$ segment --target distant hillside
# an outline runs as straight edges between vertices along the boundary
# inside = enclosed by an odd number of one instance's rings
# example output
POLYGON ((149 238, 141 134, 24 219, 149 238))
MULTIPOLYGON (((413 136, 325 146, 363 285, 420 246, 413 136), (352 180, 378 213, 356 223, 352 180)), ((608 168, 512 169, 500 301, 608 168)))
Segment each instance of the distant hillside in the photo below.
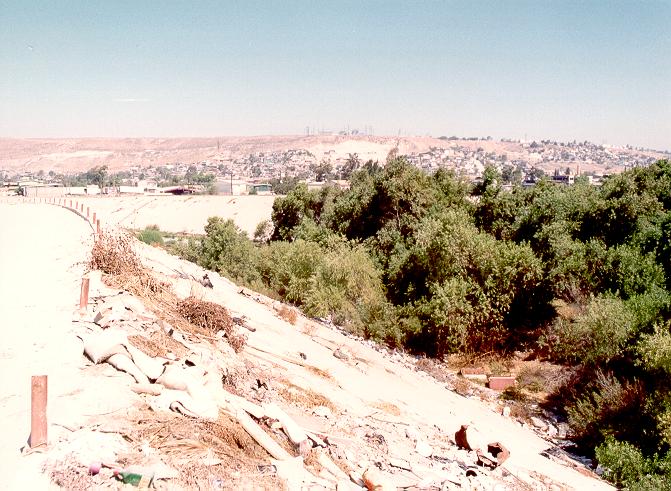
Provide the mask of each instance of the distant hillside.
MULTIPOLYGON (((552 168, 554 161, 549 165, 538 156, 536 149, 530 149, 528 144, 489 140, 451 140, 429 137, 333 136, 262 136, 206 138, 82 138, 60 139, 24 139, 0 138, 0 169, 16 172, 50 170, 62 173, 83 171, 98 165, 107 165, 110 170, 120 170, 135 166, 145 167, 179 162, 192 163, 207 160, 232 160, 242 158, 251 154, 279 152, 290 150, 307 150, 318 160, 325 158, 336 160, 355 153, 364 161, 369 159, 383 161, 392 149, 397 148, 399 154, 415 155, 427 152, 458 147, 507 156, 508 160, 520 160, 532 162, 543 168, 552 168)), ((663 158, 664 154, 659 152, 618 149, 617 154, 627 153, 640 159, 651 158, 663 158)), ((587 164, 601 164, 585 159, 587 164)), ((551 148, 553 144, 548 143, 544 148, 551 148)))

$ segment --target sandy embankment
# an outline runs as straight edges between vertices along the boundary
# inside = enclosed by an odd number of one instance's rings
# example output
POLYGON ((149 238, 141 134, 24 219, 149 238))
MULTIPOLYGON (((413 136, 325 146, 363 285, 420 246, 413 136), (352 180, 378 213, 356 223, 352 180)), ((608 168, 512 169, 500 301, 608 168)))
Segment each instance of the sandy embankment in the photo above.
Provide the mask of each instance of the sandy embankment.
POLYGON ((82 203, 94 210, 106 225, 117 225, 123 227, 140 229, 150 225, 158 225, 161 230, 171 232, 202 233, 208 218, 212 216, 219 216, 225 219, 233 219, 236 224, 252 238, 257 224, 264 220, 270 220, 275 196, 202 196, 145 196, 123 197, 89 197, 69 196, 64 198, 82 203))
POLYGON ((49 441, 57 441, 59 433, 66 432, 64 426, 77 427, 93 416, 127 407, 130 394, 125 390, 123 377, 103 366, 104 373, 111 376, 101 377, 102 369, 82 370, 89 364, 82 355, 82 346, 75 332, 77 325, 71 321, 78 304, 81 280, 92 242, 91 229, 85 221, 71 212, 59 207, 42 204, 0 204, 0 328, 2 335, 0 346, 0 432, 3 441, 0 447, 0 489, 47 489, 48 483, 41 471, 42 453, 21 456, 20 449, 25 445, 30 432, 30 388, 32 375, 48 374, 48 405, 49 441))

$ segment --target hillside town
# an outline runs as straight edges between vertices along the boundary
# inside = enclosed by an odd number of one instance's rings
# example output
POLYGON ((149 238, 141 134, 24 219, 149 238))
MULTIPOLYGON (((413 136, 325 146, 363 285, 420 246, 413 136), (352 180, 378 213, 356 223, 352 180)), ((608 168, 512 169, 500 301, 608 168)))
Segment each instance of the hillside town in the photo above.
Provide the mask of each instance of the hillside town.
MULTIPOLYGON (((102 162, 91 159, 89 170, 78 174, 65 172, 0 169, 0 181, 4 194, 22 193, 21 189, 51 188, 50 193, 44 189, 34 195, 61 194, 183 194, 200 193, 232 195, 253 194, 273 194, 273 186, 286 181, 307 183, 309 187, 320 187, 329 182, 342 187, 347 187, 350 174, 368 163, 384 164, 384 160, 366 159, 355 152, 344 154, 333 149, 323 149, 317 152, 302 148, 282 150, 260 151, 243 155, 237 155, 223 150, 196 162, 167 162, 148 165, 144 162, 128 162, 125 169, 114 173, 102 162)), ((388 156, 404 155, 410 163, 430 173, 443 169, 449 169, 471 182, 478 182, 487 166, 494 166, 501 174, 506 185, 521 184, 532 187, 543 175, 560 184, 573 184, 577 176, 583 176, 595 185, 599 185, 608 175, 617 174, 629 168, 648 165, 662 158, 669 157, 669 153, 629 147, 616 147, 584 142, 575 142, 500 140, 493 148, 491 139, 459 139, 455 137, 440 137, 435 146, 429 146, 427 151, 402 153, 397 146, 391 148, 388 156)))

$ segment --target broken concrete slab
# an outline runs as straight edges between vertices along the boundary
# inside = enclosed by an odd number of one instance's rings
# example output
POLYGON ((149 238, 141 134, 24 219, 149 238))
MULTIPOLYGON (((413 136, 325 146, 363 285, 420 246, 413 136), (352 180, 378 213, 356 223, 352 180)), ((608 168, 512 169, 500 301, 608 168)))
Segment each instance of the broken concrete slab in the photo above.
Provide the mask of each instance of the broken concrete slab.
POLYGON ((415 451, 420 455, 427 458, 431 456, 433 454, 433 450, 431 446, 427 443, 421 440, 419 440, 416 444, 415 451))
POLYGON ((487 375, 483 368, 475 368, 462 368, 460 371, 461 376, 469 380, 476 382, 483 383, 487 383, 487 375))

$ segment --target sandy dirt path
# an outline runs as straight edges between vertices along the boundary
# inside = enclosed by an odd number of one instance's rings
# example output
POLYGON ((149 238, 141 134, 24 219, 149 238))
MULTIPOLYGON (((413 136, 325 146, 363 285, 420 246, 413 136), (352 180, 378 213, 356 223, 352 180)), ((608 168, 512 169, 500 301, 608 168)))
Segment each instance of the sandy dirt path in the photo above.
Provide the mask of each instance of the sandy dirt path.
POLYGON ((40 452, 22 457, 20 449, 25 446, 30 432, 30 383, 32 375, 48 374, 48 405, 49 441, 54 443, 65 430, 63 426, 78 426, 91 416, 114 410, 117 396, 123 394, 119 377, 94 377, 94 371, 84 369, 88 364, 82 353, 82 347, 76 335, 73 314, 78 305, 81 277, 85 269, 85 262, 92 243, 91 228, 83 219, 63 208, 41 204, 0 204, 0 328, 3 336, 0 345, 0 460, 0 489, 47 489, 49 484, 41 469, 44 456, 40 452))

